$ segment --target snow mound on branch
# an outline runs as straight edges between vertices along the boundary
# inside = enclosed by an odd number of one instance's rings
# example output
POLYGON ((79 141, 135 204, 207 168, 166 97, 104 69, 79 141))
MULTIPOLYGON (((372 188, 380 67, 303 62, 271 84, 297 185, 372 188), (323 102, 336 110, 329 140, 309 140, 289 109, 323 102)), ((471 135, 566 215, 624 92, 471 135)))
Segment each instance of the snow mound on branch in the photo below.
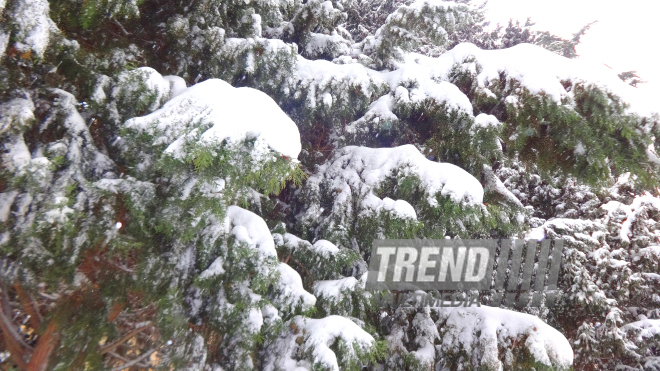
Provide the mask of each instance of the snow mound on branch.
POLYGON ((576 59, 570 59, 556 54, 539 46, 528 44, 519 44, 508 49, 490 50, 483 50, 472 44, 462 43, 437 58, 432 58, 417 54, 410 54, 406 56, 406 61, 403 66, 417 64, 424 68, 430 69, 434 75, 446 79, 454 64, 462 64, 469 56, 474 56, 481 70, 477 69, 473 72, 478 72, 477 81, 481 88, 487 88, 487 82, 493 79, 499 79, 501 72, 505 72, 508 78, 513 78, 521 82, 522 86, 530 90, 534 95, 543 91, 550 96, 557 102, 561 102, 562 98, 570 95, 562 85, 560 81, 584 82, 588 84, 594 84, 619 96, 627 103, 631 105, 630 110, 644 116, 649 116, 654 112, 659 112, 657 105, 634 88, 622 81, 614 72, 603 65, 599 65, 576 59))
POLYGON ((319 369, 339 371, 338 356, 344 359, 356 360, 356 350, 365 353, 369 351, 375 343, 375 339, 351 320, 347 318, 335 315, 319 319, 313 319, 301 316, 296 316, 290 321, 288 326, 273 343, 269 344, 264 361, 264 370, 268 371, 281 370, 294 370, 299 371, 316 369, 321 365, 319 369), (347 346, 343 348, 344 352, 335 354, 330 347, 338 340, 344 341, 347 346), (304 358, 300 360, 300 353, 304 358))
MULTIPOLYGON (((329 165, 324 165, 321 174, 328 178, 334 178, 333 187, 342 189, 351 187, 359 189, 361 184, 365 183, 369 187, 375 188, 396 170, 400 170, 405 175, 417 175, 421 181, 422 188, 426 190, 429 204, 433 205, 438 204, 434 197, 438 192, 443 196, 448 196, 456 202, 481 203, 483 199, 483 188, 477 179, 462 169, 452 164, 434 162, 427 159, 411 144, 393 148, 372 148, 349 146, 340 150, 334 160, 329 165)), ((400 213, 411 214, 408 205, 400 204, 389 205, 400 213)), ((383 206, 388 209, 388 202, 383 199, 383 206)))
POLYGON ((25 99, 21 98, 16 98, 0 105, 0 135, 14 126, 26 126, 36 119, 33 112, 35 108, 33 102, 28 98, 25 99))
POLYGON ((219 257, 214 260, 214 261, 209 267, 200 274, 199 278, 201 279, 205 279, 226 273, 222 265, 224 264, 224 260, 220 257, 219 257))
POLYGON ((496 117, 492 115, 481 113, 475 117, 475 125, 478 127, 484 127, 482 128, 491 127, 497 127, 501 125, 496 117))
POLYGON ((394 200, 388 197, 386 197, 381 200, 372 193, 369 193, 362 202, 362 206, 377 213, 382 210, 390 211, 400 218, 404 219, 408 218, 417 220, 417 215, 412 205, 404 200, 394 200))
POLYGON ((439 308, 440 316, 447 321, 443 329, 443 341, 442 348, 446 350, 457 351, 461 348, 469 352, 475 347, 483 348, 481 364, 493 366, 501 369, 501 364, 498 358, 498 344, 502 344, 511 339, 520 339, 526 336, 525 345, 536 361, 548 366, 563 369, 571 367, 573 363, 573 351, 567 339, 557 330, 545 323, 536 316, 493 307, 482 306, 479 307, 439 308))
POLYGON ((328 298, 335 298, 339 296, 342 291, 353 291, 357 287, 364 288, 365 282, 354 277, 346 277, 341 279, 335 280, 329 280, 317 281, 314 285, 313 289, 316 296, 322 296, 328 298))
POLYGON ((636 334, 637 340, 638 342, 642 342, 644 339, 653 338, 660 335, 660 319, 647 319, 646 316, 640 315, 640 320, 635 322, 629 323, 622 327, 624 331, 629 332, 636 334))
POLYGON ((368 69, 360 64, 354 63, 340 65, 324 60, 308 60, 298 55, 293 81, 295 85, 290 88, 295 90, 297 95, 301 91, 305 92, 306 106, 312 110, 322 105, 329 109, 334 106, 338 106, 340 102, 355 104, 351 91, 355 91, 375 99, 384 92, 385 82, 377 72, 368 69))
POLYGON ((184 79, 178 76, 172 75, 167 75, 162 78, 169 83, 170 93, 170 98, 174 98, 182 93, 187 89, 187 85, 184 79))
POLYGON ((318 254, 326 258, 338 254, 339 250, 337 246, 329 241, 321 239, 317 241, 312 245, 310 249, 314 251, 318 254))
POLYGON ((281 294, 280 300, 287 298, 286 302, 293 302, 297 304, 300 303, 303 310, 310 310, 316 303, 316 297, 304 290, 302 280, 299 274, 295 270, 285 263, 279 263, 278 268, 281 279, 279 287, 281 294))
MULTIPOLYGON (((356 344, 359 348, 366 349, 370 347, 375 341, 373 337, 362 329, 356 324, 347 318, 333 315, 320 319, 316 319, 304 318, 299 316, 294 319, 299 328, 303 328, 308 335, 305 344, 305 348, 312 349, 312 354, 314 358, 314 363, 320 363, 333 370, 339 370, 336 356, 329 347, 339 338, 343 340, 348 344, 356 344)), ((348 352, 352 351, 352 347, 347 347, 348 352)))
MULTIPOLYGON (((277 254, 273 237, 265 221, 258 215, 237 206, 230 206, 227 210, 225 221, 225 231, 232 233, 238 241, 245 243, 251 247, 258 250, 261 259, 277 259, 277 254)), ((280 275, 280 279, 277 287, 279 294, 276 300, 283 305, 286 303, 295 303, 294 307, 300 304, 306 310, 314 306, 316 299, 313 295, 304 290, 301 277, 295 270, 286 264, 280 262, 276 267, 280 275)), ((225 272, 222 266, 223 262, 216 260, 207 270, 202 273, 203 278, 210 277, 216 274, 221 274, 225 272)), ((270 272, 263 272, 267 274, 270 272)))
POLYGON ((130 119, 125 123, 125 127, 153 135, 160 134, 154 144, 168 144, 166 151, 179 160, 184 157, 183 145, 194 141, 202 145, 213 145, 226 140, 228 144, 236 144, 248 139, 254 139, 287 157, 296 158, 301 150, 300 135, 296 125, 277 105, 273 100, 264 93, 251 88, 235 88, 220 79, 210 79, 186 89, 163 105, 160 109, 146 116, 130 119), (195 134, 202 127, 207 127, 198 140, 195 134))
POLYGON ((231 231, 239 241, 244 242, 253 247, 259 250, 262 256, 271 257, 277 257, 274 241, 266 222, 258 215, 237 206, 229 206, 225 219, 225 227, 226 231, 231 231))
POLYGON ((380 73, 382 78, 388 82, 392 91, 396 93, 397 98, 401 101, 407 103, 420 103, 429 97, 437 102, 446 104, 449 108, 472 115, 473 111, 472 105, 468 97, 455 85, 446 81, 437 81, 437 79, 433 79, 433 69, 423 64, 418 63, 417 60, 407 60, 406 63, 401 64, 398 69, 391 72, 380 73))
MULTIPOLYGON (((118 78, 118 84, 122 89, 115 88, 113 94, 117 95, 121 90, 136 91, 139 87, 138 81, 144 84, 149 91, 153 92, 157 95, 156 104, 170 95, 170 81, 165 79, 162 75, 152 68, 148 67, 142 67, 121 73, 118 78)), ((179 81, 174 80, 176 84, 179 81)), ((157 106, 152 109, 158 108, 157 106)))
POLYGON ((318 240, 313 244, 294 235, 289 233, 281 234, 273 234, 274 239, 279 239, 278 244, 281 245, 288 245, 292 247, 293 251, 302 250, 304 254, 312 253, 327 258, 337 255, 339 252, 339 248, 331 242, 323 239, 318 240))

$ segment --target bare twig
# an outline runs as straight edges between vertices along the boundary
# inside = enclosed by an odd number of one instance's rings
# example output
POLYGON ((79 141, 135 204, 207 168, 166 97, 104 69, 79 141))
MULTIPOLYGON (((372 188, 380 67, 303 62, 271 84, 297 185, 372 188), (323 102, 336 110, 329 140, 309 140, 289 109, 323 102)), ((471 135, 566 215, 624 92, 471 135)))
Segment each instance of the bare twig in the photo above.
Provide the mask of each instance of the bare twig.
POLYGON ((106 353, 114 350, 115 348, 134 336, 140 332, 146 329, 150 328, 150 325, 146 325, 141 327, 140 327, 133 330, 128 333, 120 338, 120 339, 105 347, 103 347, 100 351, 101 355, 106 353))
POLYGON ((56 293, 54 294, 49 294, 42 292, 40 292, 39 295, 47 299, 52 300, 58 300, 60 296, 60 295, 56 293))
POLYGON ((125 30, 125 28, 117 20, 113 19, 112 22, 119 27, 123 34, 127 36, 131 35, 132 34, 125 30))
POLYGON ((124 362, 130 362, 130 360, 112 351, 108 352, 109 355, 120 360, 124 362))
POLYGON ((110 371, 120 371, 128 368, 140 362, 148 357, 157 350, 153 348, 148 351, 144 353, 140 356, 136 358, 131 361, 127 362, 120 366, 114 368, 110 371))

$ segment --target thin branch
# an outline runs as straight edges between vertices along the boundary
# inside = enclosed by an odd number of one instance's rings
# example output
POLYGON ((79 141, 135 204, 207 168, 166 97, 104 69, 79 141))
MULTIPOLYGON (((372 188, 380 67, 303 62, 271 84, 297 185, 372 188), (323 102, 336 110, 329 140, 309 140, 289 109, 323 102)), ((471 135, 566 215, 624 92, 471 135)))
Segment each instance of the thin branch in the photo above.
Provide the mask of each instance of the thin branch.
POLYGON ((111 264, 116 267, 127 273, 132 274, 136 273, 135 272, 135 271, 122 265, 115 263, 111 261, 110 262, 111 264))
POLYGON ((151 354, 155 352, 156 350, 157 349, 153 348, 151 349, 140 356, 129 362, 127 362, 120 366, 114 368, 110 371, 120 371, 128 368, 140 362, 151 355, 151 354))
POLYGON ((58 300, 60 296, 59 294, 55 293, 51 295, 52 294, 43 293, 45 292, 40 292, 39 295, 47 299, 52 300, 58 300))
POLYGON ((150 328, 149 324, 144 326, 140 327, 133 330, 128 333, 122 337, 118 340, 107 346, 102 348, 100 351, 101 354, 104 354, 113 350, 118 346, 120 345, 140 332, 145 329, 150 328))
MULTIPOLYGON (((130 360, 114 352, 108 352, 108 354, 124 362, 130 362, 130 360)), ((134 365, 143 368, 149 368, 152 366, 149 364, 142 363, 138 363, 134 365)))
POLYGON ((112 351, 108 352, 109 355, 120 360, 124 362, 130 362, 130 360, 112 351))
POLYGON ((132 34, 125 30, 125 28, 117 20, 113 19, 112 22, 119 27, 123 34, 127 36, 131 35, 132 34))

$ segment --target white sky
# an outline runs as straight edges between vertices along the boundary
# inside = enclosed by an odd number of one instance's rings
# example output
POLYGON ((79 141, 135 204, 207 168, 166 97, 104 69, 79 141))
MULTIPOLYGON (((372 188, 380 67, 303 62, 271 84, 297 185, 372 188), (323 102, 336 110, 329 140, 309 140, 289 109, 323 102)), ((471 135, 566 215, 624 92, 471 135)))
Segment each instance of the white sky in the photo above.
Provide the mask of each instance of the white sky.
POLYGON ((638 85, 640 89, 654 95, 660 104, 660 0, 628 0, 624 1, 598 0, 489 0, 486 7, 487 11, 486 16, 492 25, 499 23, 506 27, 510 18, 524 22, 527 17, 532 17, 532 21, 537 22, 533 29, 546 30, 565 38, 569 38, 586 24, 598 20, 581 40, 582 44, 576 48, 580 59, 607 64, 617 73, 636 69, 638 76, 650 83, 638 85))

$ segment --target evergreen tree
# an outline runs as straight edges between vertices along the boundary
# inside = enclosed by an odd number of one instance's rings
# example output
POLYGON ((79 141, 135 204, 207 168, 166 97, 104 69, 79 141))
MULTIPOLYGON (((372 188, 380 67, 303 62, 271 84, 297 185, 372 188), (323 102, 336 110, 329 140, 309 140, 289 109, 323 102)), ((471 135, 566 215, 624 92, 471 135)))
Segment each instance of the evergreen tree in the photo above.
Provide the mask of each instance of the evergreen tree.
POLYGON ((0 138, 2 145, 0 186, 0 367, 16 370, 112 370, 135 369, 193 370, 524 369, 658 369, 660 364, 660 198, 658 189, 660 121, 657 107, 642 107, 624 81, 634 76, 594 70, 571 58, 588 25, 568 40, 515 23, 488 32, 483 7, 460 1, 291 0, 287 1, 9 0, 0 2, 0 138), (375 238, 560 238, 566 241, 558 286, 552 293, 555 305, 501 309, 492 292, 456 292, 451 300, 478 298, 489 307, 415 307, 415 293, 365 291, 366 269, 372 242, 375 238))

